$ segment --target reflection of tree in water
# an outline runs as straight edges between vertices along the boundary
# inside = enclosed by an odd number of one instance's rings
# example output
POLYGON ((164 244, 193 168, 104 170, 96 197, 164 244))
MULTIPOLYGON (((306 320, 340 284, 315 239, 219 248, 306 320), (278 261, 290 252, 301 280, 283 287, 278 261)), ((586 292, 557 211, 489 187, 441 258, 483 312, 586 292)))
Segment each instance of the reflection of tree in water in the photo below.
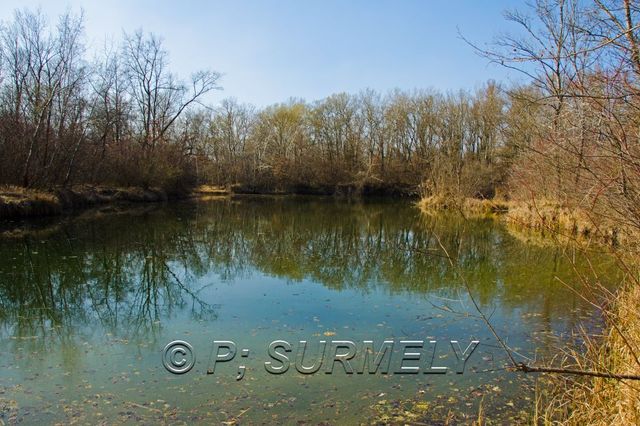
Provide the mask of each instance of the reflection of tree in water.
POLYGON ((420 294, 456 292, 456 279, 436 240, 436 234, 462 267, 478 300, 487 306, 500 299, 501 309, 516 309, 524 306, 542 312, 549 320, 557 313, 566 313, 567 307, 576 298, 554 280, 555 274, 571 279, 570 268, 555 249, 530 247, 511 237, 491 220, 465 220, 453 217, 425 218, 409 204, 332 202, 318 199, 280 199, 267 197, 170 206, 144 215, 108 215, 92 220, 71 220, 43 242, 34 237, 0 241, 0 321, 20 335, 45 335, 52 326, 70 333, 98 321, 105 330, 117 335, 148 335, 162 319, 186 311, 198 318, 215 318, 214 308, 199 297, 207 274, 216 273, 224 282, 257 271, 292 281, 309 279, 334 289, 356 288, 365 291, 375 288, 391 292, 409 292, 420 294))
POLYGON ((215 318, 214 306, 204 302, 198 294, 199 286, 194 278, 204 270, 196 260, 199 256, 188 251, 198 249, 195 244, 185 244, 180 229, 186 227, 178 222, 167 221, 163 214, 148 217, 108 216, 89 222, 71 223, 45 241, 36 240, 27 235, 22 239, 0 240, 0 321, 6 329, 16 336, 56 336, 60 339, 69 339, 73 336, 103 331, 124 339, 148 338, 155 335, 161 319, 188 308, 193 317, 210 319, 215 318), (130 225, 139 222, 139 227, 130 225))
MULTIPOLYGON (((576 277, 564 254, 567 248, 544 248, 527 245, 509 235, 502 226, 491 220, 467 220, 455 215, 426 217, 408 203, 349 203, 342 201, 258 198, 199 205, 199 219, 193 229, 208 246, 212 268, 228 278, 254 268, 264 273, 293 281, 309 279, 334 289, 354 288, 367 291, 373 288, 391 293, 408 292, 423 295, 435 294, 457 297, 464 292, 437 242, 436 235, 464 272, 477 300, 488 310, 498 306, 503 311, 527 311, 540 313, 544 321, 550 323, 560 316, 564 317, 570 328, 578 322, 580 314, 573 311, 582 304, 578 297, 560 283, 556 276, 567 282, 576 282, 576 277)), ((609 258, 591 254, 588 262, 600 264, 595 269, 601 272, 616 270, 609 258)), ((588 269, 586 261, 579 253, 572 253, 578 268, 588 269)), ((615 276, 605 274, 612 282, 616 282, 615 276)))

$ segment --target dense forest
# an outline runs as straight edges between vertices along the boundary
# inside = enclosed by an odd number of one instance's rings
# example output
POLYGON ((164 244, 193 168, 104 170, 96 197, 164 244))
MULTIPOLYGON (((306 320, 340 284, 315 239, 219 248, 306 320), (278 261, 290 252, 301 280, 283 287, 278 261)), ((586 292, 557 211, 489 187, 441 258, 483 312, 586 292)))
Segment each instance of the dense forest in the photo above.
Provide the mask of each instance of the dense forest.
POLYGON ((206 94, 219 88, 220 74, 210 71, 196 72, 188 83, 169 70, 169 56, 158 37, 141 31, 124 35, 121 43, 90 60, 83 39, 83 18, 70 14, 61 17, 56 26, 49 26, 46 16, 28 11, 16 11, 14 20, 2 26, 0 74, 0 183, 39 188, 74 185, 81 183, 182 189, 200 183, 225 185, 238 184, 263 190, 314 191, 333 192, 337 189, 388 189, 398 192, 414 192, 422 182, 432 191, 461 191, 470 195, 492 196, 494 184, 501 181, 514 150, 510 148, 504 130, 509 122, 522 120, 509 113, 525 107, 491 81, 478 91, 442 94, 436 91, 392 92, 384 96, 369 90, 355 95, 340 93, 312 103, 296 100, 259 109, 227 98, 214 107, 202 104, 206 94))
POLYGON ((53 26, 40 12, 16 11, 13 20, 2 25, 0 41, 0 184, 46 189, 77 184, 154 187, 180 191, 202 183, 272 191, 309 192, 372 191, 491 198, 497 194, 524 199, 534 196, 561 202, 575 201, 591 206, 598 200, 635 226, 640 226, 640 216, 636 211, 638 172, 638 78, 640 74, 640 55, 636 37, 638 8, 633 2, 537 1, 528 14, 508 11, 506 18, 519 29, 518 36, 501 36, 487 51, 470 43, 470 49, 501 65, 521 71, 530 82, 517 87, 505 87, 492 81, 472 92, 441 93, 435 90, 395 91, 382 95, 369 89, 357 94, 338 93, 314 102, 293 100, 259 109, 228 98, 211 107, 203 102, 221 85, 221 75, 213 71, 196 71, 187 82, 169 70, 169 55, 158 36, 140 31, 128 34, 98 55, 84 45, 83 15, 65 14, 53 26))

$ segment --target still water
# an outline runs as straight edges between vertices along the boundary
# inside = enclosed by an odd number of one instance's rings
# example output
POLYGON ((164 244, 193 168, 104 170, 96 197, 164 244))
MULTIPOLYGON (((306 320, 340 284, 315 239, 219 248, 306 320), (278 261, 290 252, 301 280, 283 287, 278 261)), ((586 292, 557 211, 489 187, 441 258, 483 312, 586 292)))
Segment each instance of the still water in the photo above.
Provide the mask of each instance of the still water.
MULTIPOLYGON (((565 248, 529 244, 492 220, 474 220, 448 216, 425 217, 409 203, 289 197, 257 197, 146 206, 110 212, 89 211, 77 216, 8 224, 0 239, 0 421, 34 423, 145 423, 306 424, 354 424, 397 421, 395 410, 408 406, 419 407, 421 420, 435 420, 451 411, 460 422, 477 415, 480 403, 489 417, 512 421, 531 413, 535 397, 535 376, 506 371, 507 358, 471 303, 462 275, 473 295, 505 341, 520 355, 519 360, 548 358, 562 349, 572 331, 594 315, 569 287, 587 267, 581 256, 565 248), (351 340, 360 350, 362 342, 371 339, 376 353, 383 341, 425 340, 421 361, 402 361, 402 347, 392 347, 390 374, 347 374, 340 363, 327 375, 328 358, 317 373, 304 375, 294 368, 299 341, 308 341, 306 366, 320 359, 320 341, 351 340), (192 345, 196 363, 188 373, 176 376, 164 369, 162 351, 166 344, 179 338, 192 345), (291 368, 281 375, 268 374, 263 363, 271 360, 266 349, 274 339, 291 342, 291 368), (214 374, 207 374, 215 359, 214 339, 236 342, 237 356, 229 362, 215 364, 214 374), (464 374, 454 374, 458 365, 450 340, 457 340, 463 351, 473 339, 480 342, 464 366, 464 374), (403 365, 423 366, 419 374, 391 374, 403 365), (445 374, 423 374, 429 364, 450 368, 445 374), (457 269, 451 267, 439 243, 455 258, 457 269), (240 365, 245 367, 243 380, 236 380, 240 365)), ((615 282, 612 260, 594 253, 588 257, 605 281, 615 282)), ((362 351, 351 360, 356 371, 362 351)))

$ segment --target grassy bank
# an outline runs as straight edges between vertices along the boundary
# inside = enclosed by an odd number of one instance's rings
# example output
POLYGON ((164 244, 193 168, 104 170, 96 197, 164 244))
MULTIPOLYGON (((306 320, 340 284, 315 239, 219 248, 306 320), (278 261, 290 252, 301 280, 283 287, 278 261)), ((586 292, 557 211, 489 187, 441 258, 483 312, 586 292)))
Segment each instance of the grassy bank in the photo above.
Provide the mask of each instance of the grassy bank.
POLYGON ((9 218, 39 216, 53 215, 62 213, 63 209, 63 204, 60 198, 52 193, 11 186, 0 187, 0 218, 9 218))
MULTIPOLYGON (((638 381, 579 376, 549 376, 549 383, 541 397, 539 406, 534 418, 534 424, 597 425, 635 425, 640 424, 640 389, 638 381)), ((640 350, 640 288, 637 284, 619 291, 611 305, 612 314, 608 320, 604 335, 599 338, 587 341, 585 354, 577 359, 582 369, 603 371, 616 374, 640 375, 640 363, 637 357, 640 350)))
POLYGON ((511 228, 522 231, 527 231, 561 240, 569 239, 584 242, 593 242, 609 246, 625 246, 632 243, 630 231, 621 229, 615 224, 607 220, 607 218, 581 208, 573 208, 549 201, 544 200, 533 202, 511 202, 505 215, 504 219, 511 228))
MULTIPOLYGON (((454 199, 435 196, 421 199, 417 205, 426 214, 445 211, 456 211, 465 216, 492 217, 506 224, 509 232, 517 238, 538 244, 551 245, 559 243, 572 242, 585 246, 593 243, 610 248, 618 257, 624 270, 631 281, 631 285, 624 285, 614 294, 604 292, 601 296, 602 301, 596 303, 605 320, 602 336, 584 336, 584 347, 575 349, 576 353, 569 357, 572 369, 595 371, 624 375, 640 375, 640 286, 635 278, 638 274, 635 234, 632 229, 622 229, 606 217, 587 210, 573 208, 545 200, 528 201, 482 200, 463 198, 454 199)), ((618 424, 640 424, 640 383, 636 381, 583 376, 546 375, 533 415, 532 424, 598 425, 618 424)), ((591 296, 601 293, 596 279, 592 284, 589 280, 583 282, 591 296)))
POLYGON ((491 216, 506 223, 509 230, 519 238, 531 240, 547 239, 564 242, 570 240, 589 243, 593 242, 610 246, 631 245, 634 237, 628 230, 623 230, 603 217, 583 209, 570 207, 546 200, 530 201, 509 201, 501 199, 489 199, 459 198, 439 196, 432 196, 420 199, 418 206, 423 212, 430 214, 441 211, 454 211, 466 216, 475 217, 480 216, 484 217, 491 216), (600 224, 595 226, 596 219, 600 224))
POLYGON ((58 188, 47 191, 31 189, 13 186, 6 186, 0 187, 0 219, 10 219, 45 216, 57 215, 67 211, 104 204, 127 203, 160 202, 173 198, 180 198, 210 194, 220 194, 222 190, 210 187, 201 187, 192 192, 176 193, 169 194, 161 189, 155 188, 144 189, 137 187, 124 188, 85 185, 69 188, 58 188))
POLYGON ((458 212, 466 216, 487 216, 507 213, 510 205, 507 201, 503 201, 495 199, 490 199, 460 198, 441 196, 437 195, 423 198, 417 204, 424 213, 434 213, 440 211, 453 211, 458 212))
POLYGON ((132 203, 149 202, 160 202, 172 199, 221 197, 234 194, 243 195, 310 195, 348 197, 373 197, 410 198, 417 197, 416 188, 384 185, 363 185, 349 184, 329 186, 299 185, 275 187, 267 187, 236 184, 228 187, 209 185, 201 185, 190 190, 168 193, 160 188, 116 187, 83 185, 70 188, 59 188, 46 191, 12 186, 0 186, 0 219, 9 219, 58 215, 66 211, 98 205, 126 202, 132 203))

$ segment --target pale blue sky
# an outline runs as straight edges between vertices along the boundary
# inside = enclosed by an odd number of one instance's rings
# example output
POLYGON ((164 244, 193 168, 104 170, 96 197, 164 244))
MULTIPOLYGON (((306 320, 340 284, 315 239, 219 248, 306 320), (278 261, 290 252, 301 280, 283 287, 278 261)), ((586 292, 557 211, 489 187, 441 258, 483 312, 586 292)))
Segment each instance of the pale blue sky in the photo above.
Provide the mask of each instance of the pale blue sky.
POLYGON ((3 0, 0 17, 4 21, 11 18, 14 8, 40 8, 52 19, 68 8, 74 11, 84 10, 88 42, 90 52, 103 45, 106 38, 119 40, 122 32, 141 28, 162 35, 171 58, 171 69, 185 77, 193 70, 207 68, 222 72, 224 91, 215 94, 209 101, 216 102, 225 97, 235 97, 240 101, 262 106, 296 97, 312 101, 340 91, 354 93, 369 87, 384 93, 393 89, 435 88, 441 90, 474 89, 490 78, 507 81, 519 78, 477 56, 458 36, 457 29, 478 44, 489 43, 494 36, 510 29, 501 14, 506 8, 522 7, 522 1, 434 1, 294 0, 208 1, 123 0, 93 2, 76 0, 3 0))

